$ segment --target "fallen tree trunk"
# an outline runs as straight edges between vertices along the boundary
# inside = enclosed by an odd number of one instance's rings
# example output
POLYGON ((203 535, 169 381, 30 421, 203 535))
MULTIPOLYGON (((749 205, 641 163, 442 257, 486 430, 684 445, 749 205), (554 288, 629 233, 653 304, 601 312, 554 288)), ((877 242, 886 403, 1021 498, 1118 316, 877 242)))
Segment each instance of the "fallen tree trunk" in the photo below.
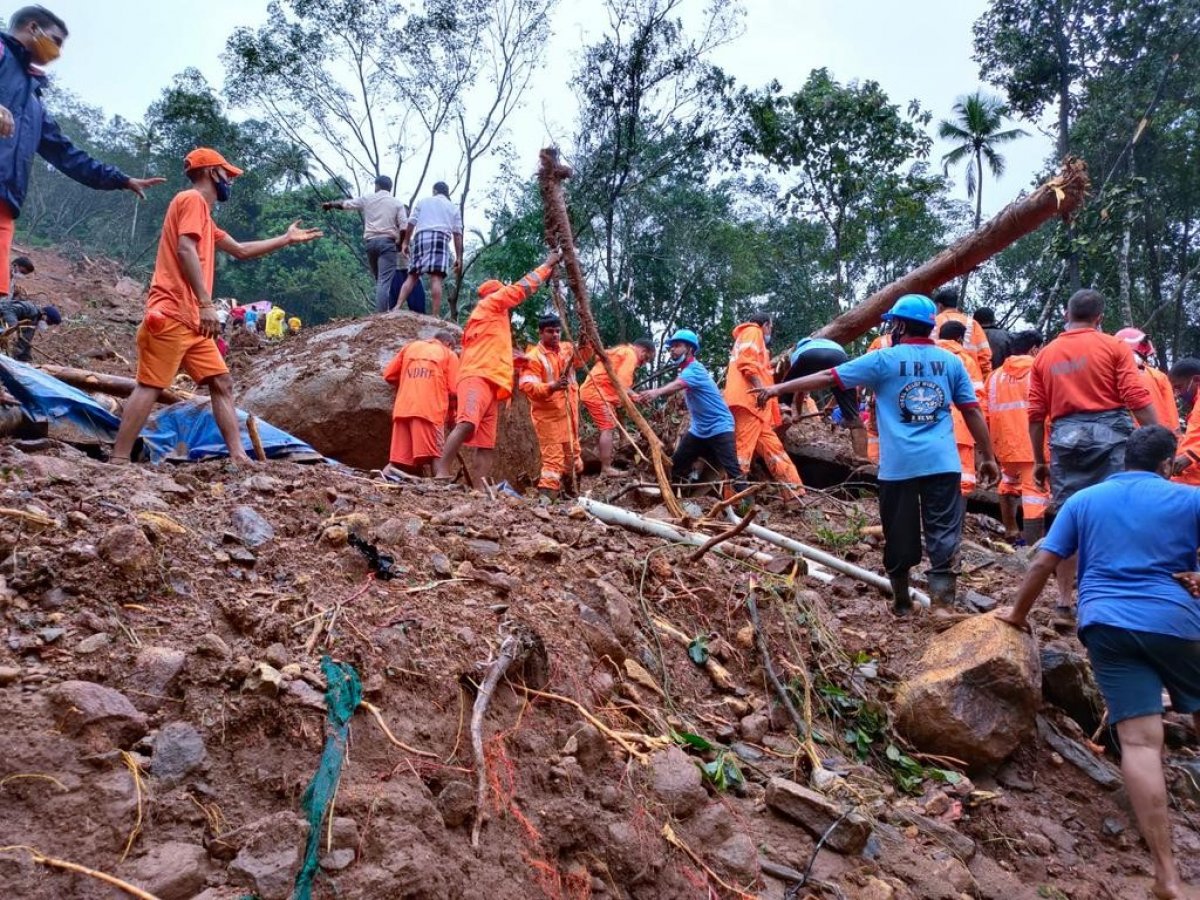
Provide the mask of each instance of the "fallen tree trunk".
MULTIPOLYGON (((129 397, 137 387, 136 379, 64 366, 47 364, 36 367, 42 372, 79 389, 119 397, 129 397)), ((175 391, 171 389, 164 389, 159 392, 158 402, 170 404, 193 398, 193 394, 175 391)))
POLYGON ((882 317, 899 297, 908 294, 929 294, 938 287, 969 272, 1054 217, 1068 218, 1078 209, 1088 192, 1090 183, 1085 163, 1076 157, 1064 160, 1062 172, 1029 195, 1010 204, 979 230, 964 237, 918 268, 881 289, 816 332, 816 336, 847 344, 878 325, 882 317))
POLYGON ((543 202, 547 235, 557 239, 572 292, 575 297, 584 335, 588 338, 618 395, 623 407, 649 445, 656 478, 663 493, 663 502, 674 517, 683 518, 684 513, 670 486, 670 480, 664 466, 665 453, 661 441, 633 402, 624 386, 620 382, 611 363, 608 359, 592 312, 585 278, 577 255, 562 183, 571 174, 571 170, 559 162, 557 149, 545 148, 541 151, 538 180, 543 202))

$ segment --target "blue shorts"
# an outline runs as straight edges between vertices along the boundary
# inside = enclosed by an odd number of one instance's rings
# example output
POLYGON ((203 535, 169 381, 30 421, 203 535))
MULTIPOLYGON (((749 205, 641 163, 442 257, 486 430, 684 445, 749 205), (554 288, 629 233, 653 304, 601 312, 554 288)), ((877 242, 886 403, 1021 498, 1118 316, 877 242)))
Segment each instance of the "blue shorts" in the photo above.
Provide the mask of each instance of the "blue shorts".
POLYGON ((1137 631, 1101 624, 1084 627, 1079 636, 1087 650, 1095 678, 1107 706, 1109 724, 1114 725, 1122 720, 1163 713, 1162 692, 1165 686, 1175 712, 1188 714, 1200 712, 1200 642, 1156 633, 1137 631))

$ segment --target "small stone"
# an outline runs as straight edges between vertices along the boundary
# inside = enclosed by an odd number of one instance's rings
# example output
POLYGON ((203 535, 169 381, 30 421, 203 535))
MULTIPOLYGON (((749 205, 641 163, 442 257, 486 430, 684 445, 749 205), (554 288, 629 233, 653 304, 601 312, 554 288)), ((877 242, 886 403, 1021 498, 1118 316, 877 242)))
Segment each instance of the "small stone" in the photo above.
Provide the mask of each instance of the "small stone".
POLYGON ((128 687, 137 692, 133 696, 133 705, 146 712, 156 712, 172 695, 186 664, 186 653, 172 648, 152 646, 143 648, 138 654, 133 671, 128 680, 128 687))
POLYGON ((7 686, 14 683, 20 679, 21 675, 21 669, 16 667, 4 666, 0 666, 0 687, 7 686))
POLYGON ((59 587, 53 587, 42 593, 39 604, 44 609, 60 609, 69 603, 69 597, 65 591, 59 587))
POLYGON ((1035 832, 1025 832, 1023 836, 1026 845, 1030 851, 1037 855, 1042 857, 1051 856, 1054 852, 1054 846, 1051 840, 1042 834, 1035 832))
POLYGON ((279 693, 283 682, 283 674, 266 662, 259 662, 254 666, 242 685, 242 691, 250 693, 258 693, 273 696, 279 693))
POLYGON ((326 854, 321 857, 319 863, 321 868, 327 871, 341 871, 352 865, 356 857, 356 851, 352 849, 337 849, 326 854))
POLYGON ((288 680, 299 679, 302 675, 302 666, 298 663, 289 663, 281 667, 280 671, 283 677, 288 680))
POLYGON ((220 659, 229 659, 232 655, 232 651, 228 644, 218 635, 210 632, 203 635, 197 643, 197 652, 205 656, 220 659))
POLYGON ((331 827, 332 849, 357 849, 359 842, 359 832, 356 820, 346 816, 336 816, 333 820, 331 827))
POLYGON ((110 528, 101 539, 98 548, 101 558, 128 576, 138 576, 148 572, 155 564, 154 549, 140 527, 127 524, 110 528))
POLYGON ((231 515, 231 525, 233 533, 244 545, 253 549, 262 546, 274 538, 275 534, 274 528, 256 511, 251 507, 242 505, 235 508, 231 515))
POLYGON ((221 840, 238 848, 238 853, 228 868, 234 883, 253 889, 262 900, 287 900, 291 896, 296 876, 303 862, 303 853, 309 830, 308 823, 291 811, 277 813, 234 832, 222 836, 221 840))
POLYGON ((743 718, 740 723, 740 729, 742 737, 745 741, 752 743, 760 743, 766 735, 770 726, 768 717, 761 714, 753 714, 743 718))
POLYGON ((1102 830, 1105 835, 1114 837, 1119 835, 1125 831, 1127 827, 1127 823, 1120 819, 1112 817, 1106 817, 1103 821, 1102 826, 1102 830))
POLYGON ((475 791, 470 785, 462 781, 450 781, 442 790, 437 797, 436 802, 437 807, 447 828, 455 828, 464 824, 473 817, 475 808, 475 791))
POLYGON ((87 655, 96 652, 105 647, 111 642, 111 637, 108 633, 100 632, 83 639, 76 645, 75 650, 76 654, 87 655))
POLYGON ((323 694, 301 679, 297 678, 286 682, 285 691, 290 701, 302 706, 322 711, 326 710, 326 702, 323 694))
POLYGON ((244 547, 233 546, 226 553, 228 560, 245 567, 252 567, 257 563, 257 558, 254 553, 244 547))
POLYGON ((287 649, 280 643, 272 643, 266 650, 263 655, 264 660, 275 668, 280 669, 287 665, 289 658, 287 649))
POLYGON ((860 853, 872 831, 870 823, 860 815, 852 813, 843 817, 844 811, 839 805, 818 792, 813 791, 787 779, 776 777, 768 782, 765 798, 767 806, 774 811, 799 824, 816 837, 821 837, 828 831, 827 843, 830 848, 840 853, 851 855, 860 853))
POLYGON ((1049 757, 1051 764, 1056 767, 1060 767, 1065 763, 1063 758, 1058 752, 1052 752, 1049 757))
POLYGON ((333 525, 326 528, 322 534, 322 541, 326 544, 332 547, 340 547, 348 545, 350 531, 343 525, 333 525))
POLYGON ((163 727, 155 738, 150 766, 151 774, 168 784, 175 784, 181 782, 191 773, 202 766, 206 758, 206 750, 203 737, 190 723, 174 722, 163 727))
POLYGON ((941 816, 951 809, 954 801, 944 793, 939 791, 932 796, 924 805, 925 814, 936 818, 941 816))
POLYGON ((1012 790, 1024 792, 1032 792, 1036 789, 1034 783, 1022 771, 1020 766, 1013 762, 1008 762, 997 771, 996 779, 999 784, 1012 790))
POLYGON ((208 853, 202 846, 177 842, 168 842, 153 847, 137 863, 135 880, 140 887, 161 900, 192 900, 204 886, 210 866, 208 853))
POLYGON ((753 879, 758 871, 758 852, 754 841, 748 834, 740 833, 734 835, 715 848, 712 857, 717 867, 730 875, 743 879, 753 879))
POLYGON ((969 589, 964 596, 965 602, 973 607, 980 612, 989 612, 996 608, 998 604, 996 600, 991 597, 969 589))
POLYGON ((61 628, 44 628, 39 631, 39 636, 44 644, 52 644, 59 640, 65 633, 65 629, 61 628))
POLYGON ((128 748, 147 732, 146 716, 134 707, 124 694, 96 683, 84 681, 65 681, 48 690, 46 694, 61 729, 67 736, 83 738, 99 752, 114 748, 128 748))
POLYGON ((450 577, 453 572, 452 563, 444 553, 436 552, 430 555, 430 564, 435 574, 443 578, 450 577))
POLYGON ((666 750, 655 753, 651 759, 650 768, 651 789, 667 807, 669 812, 681 820, 687 818, 697 811, 707 800, 700 769, 693 760, 677 747, 671 747, 666 750))
POLYGON ((243 486, 248 489, 264 493, 275 494, 283 490, 284 487, 283 482, 270 476, 261 474, 252 476, 243 482, 243 486))

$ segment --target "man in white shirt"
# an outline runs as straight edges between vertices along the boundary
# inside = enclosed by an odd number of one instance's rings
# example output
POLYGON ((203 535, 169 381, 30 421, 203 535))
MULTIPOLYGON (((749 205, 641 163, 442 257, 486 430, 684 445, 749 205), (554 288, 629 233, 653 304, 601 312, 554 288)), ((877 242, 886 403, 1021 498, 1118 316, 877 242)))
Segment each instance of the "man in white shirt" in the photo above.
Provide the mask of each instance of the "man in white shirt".
POLYGON ((323 209, 361 210, 364 224, 364 245, 371 272, 376 282, 375 291, 376 313, 388 312, 391 307, 390 287, 398 264, 397 253, 408 219, 408 212, 405 204, 391 194, 393 182, 389 177, 381 175, 374 180, 375 194, 321 203, 323 209))
POLYGON ((408 276, 400 292, 398 303, 406 303, 409 295, 419 281, 421 274, 429 274, 433 316, 439 318, 444 279, 453 258, 455 276, 462 279, 463 227, 461 211, 450 199, 447 183, 439 181, 433 185, 433 195, 417 201, 408 220, 407 229, 401 244, 401 252, 407 252, 410 257, 408 276), (450 253, 452 240, 454 253, 450 253))

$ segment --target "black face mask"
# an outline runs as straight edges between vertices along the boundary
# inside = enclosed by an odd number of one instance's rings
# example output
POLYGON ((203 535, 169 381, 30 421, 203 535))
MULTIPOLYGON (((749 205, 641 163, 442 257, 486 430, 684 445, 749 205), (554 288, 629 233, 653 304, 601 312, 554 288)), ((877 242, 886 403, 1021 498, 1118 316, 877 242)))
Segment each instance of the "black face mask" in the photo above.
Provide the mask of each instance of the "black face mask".
POLYGON ((216 198, 219 203, 224 203, 229 200, 231 193, 231 181, 223 178, 216 179, 216 198))

